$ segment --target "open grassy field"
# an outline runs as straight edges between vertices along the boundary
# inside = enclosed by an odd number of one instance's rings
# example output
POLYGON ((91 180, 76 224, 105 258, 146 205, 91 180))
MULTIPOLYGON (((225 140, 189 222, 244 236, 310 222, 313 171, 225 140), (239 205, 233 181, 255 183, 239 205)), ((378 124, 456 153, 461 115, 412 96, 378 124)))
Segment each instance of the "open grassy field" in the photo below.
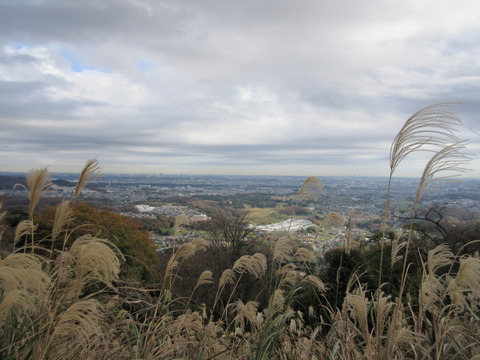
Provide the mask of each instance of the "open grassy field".
POLYGON ((254 225, 263 225, 272 223, 281 222, 289 218, 288 215, 278 212, 283 208, 277 207, 275 208, 249 208, 248 211, 249 213, 247 219, 254 225))

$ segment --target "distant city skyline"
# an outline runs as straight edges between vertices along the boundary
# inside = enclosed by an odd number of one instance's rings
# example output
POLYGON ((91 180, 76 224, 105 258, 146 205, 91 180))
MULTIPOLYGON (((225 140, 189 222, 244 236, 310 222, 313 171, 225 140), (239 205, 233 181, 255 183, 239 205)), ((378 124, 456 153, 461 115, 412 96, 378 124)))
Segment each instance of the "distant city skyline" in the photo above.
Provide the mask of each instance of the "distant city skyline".
MULTIPOLYGON (((459 102, 449 108, 465 121, 457 136, 470 140, 466 150, 472 157, 471 169, 464 177, 480 178, 480 3, 476 0, 395 2, 346 0, 335 2, 308 0, 297 2, 270 0, 253 1, 93 0, 5 0, 0 5, 0 171, 20 172, 47 166, 53 172, 79 172, 86 160, 97 157, 104 173, 133 173, 261 175, 326 176, 389 176, 388 156, 392 140, 408 117, 425 106, 446 102, 459 102)), ((406 159, 397 170, 396 176, 420 177, 428 158, 428 153, 406 159)))

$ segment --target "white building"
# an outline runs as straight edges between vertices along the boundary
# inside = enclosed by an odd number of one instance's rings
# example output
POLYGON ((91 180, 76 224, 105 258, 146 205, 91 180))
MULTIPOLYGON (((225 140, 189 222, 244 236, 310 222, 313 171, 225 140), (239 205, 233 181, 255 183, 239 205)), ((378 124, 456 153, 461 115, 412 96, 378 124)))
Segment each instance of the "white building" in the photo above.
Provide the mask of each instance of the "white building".
POLYGON ((137 211, 142 213, 149 212, 153 211, 155 208, 151 206, 147 205, 135 205, 135 207, 137 210, 137 211))

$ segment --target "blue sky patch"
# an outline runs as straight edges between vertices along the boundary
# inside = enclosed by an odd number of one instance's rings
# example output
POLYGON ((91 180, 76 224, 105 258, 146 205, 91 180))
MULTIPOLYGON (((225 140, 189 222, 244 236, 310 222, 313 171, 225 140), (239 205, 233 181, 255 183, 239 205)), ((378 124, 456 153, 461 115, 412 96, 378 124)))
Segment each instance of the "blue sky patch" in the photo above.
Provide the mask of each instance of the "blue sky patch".
POLYGON ((13 43, 13 48, 14 46, 15 50, 19 50, 23 48, 32 48, 36 47, 30 44, 22 43, 13 43))
POLYGON ((70 69, 74 72, 80 73, 86 70, 92 70, 104 73, 114 73, 111 70, 93 66, 83 64, 80 58, 82 58, 81 57, 75 54, 70 51, 63 49, 59 51, 62 56, 70 63, 70 69))
POLYGON ((146 73, 147 73, 151 66, 151 64, 145 61, 137 61, 136 64, 137 67, 141 72, 146 73))

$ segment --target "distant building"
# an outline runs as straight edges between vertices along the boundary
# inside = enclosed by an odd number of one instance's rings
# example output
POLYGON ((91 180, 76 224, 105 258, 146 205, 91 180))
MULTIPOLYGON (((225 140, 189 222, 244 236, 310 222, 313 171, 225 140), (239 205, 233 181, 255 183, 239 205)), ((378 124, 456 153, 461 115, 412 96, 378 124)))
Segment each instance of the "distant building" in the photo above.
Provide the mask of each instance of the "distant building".
POLYGON ((142 213, 149 212, 153 211, 155 208, 151 206, 147 205, 135 205, 135 207, 137 210, 137 211, 142 213))
POLYGON ((194 215, 189 217, 190 222, 194 223, 195 222, 207 221, 209 219, 207 215, 203 214, 198 214, 200 215, 194 215))
POLYGON ((269 232, 275 232, 294 231, 298 231, 315 225, 314 223, 308 220, 300 219, 290 219, 283 222, 265 225, 255 227, 257 230, 269 232))

